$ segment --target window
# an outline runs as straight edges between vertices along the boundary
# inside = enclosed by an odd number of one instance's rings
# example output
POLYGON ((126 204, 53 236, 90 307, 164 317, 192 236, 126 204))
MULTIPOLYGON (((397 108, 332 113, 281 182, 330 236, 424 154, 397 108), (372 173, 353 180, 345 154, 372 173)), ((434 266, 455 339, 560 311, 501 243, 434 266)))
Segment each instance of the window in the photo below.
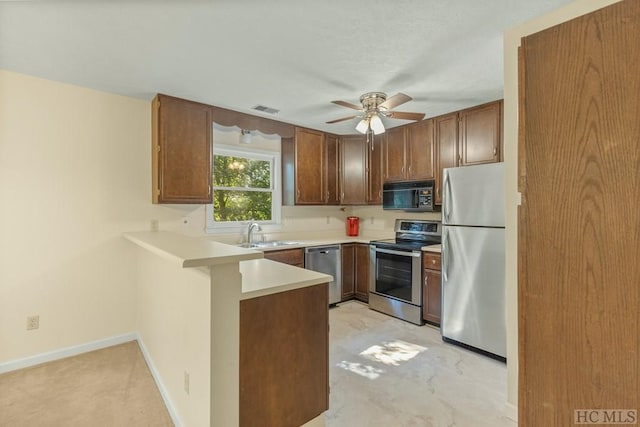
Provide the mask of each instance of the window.
POLYGON ((213 203, 207 207, 207 231, 221 232, 225 228, 229 231, 236 231, 250 221, 254 221, 264 224, 280 224, 280 206, 281 202, 279 152, 269 152, 250 149, 242 149, 235 147, 223 147, 219 145, 213 147, 213 203))

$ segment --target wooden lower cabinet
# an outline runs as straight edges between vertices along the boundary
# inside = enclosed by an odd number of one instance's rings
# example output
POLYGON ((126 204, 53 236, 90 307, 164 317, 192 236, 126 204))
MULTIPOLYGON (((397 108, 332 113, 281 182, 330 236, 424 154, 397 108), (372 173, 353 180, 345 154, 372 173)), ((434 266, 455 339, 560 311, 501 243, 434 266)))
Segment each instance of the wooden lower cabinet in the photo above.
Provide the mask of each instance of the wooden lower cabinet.
POLYGON ((328 356, 328 284, 322 284, 241 301, 240 306, 240 334, 239 427, 286 426, 300 426, 326 411, 329 403, 328 356))
POLYGON ((422 316, 425 321, 431 324, 439 326, 441 319, 441 254, 425 252, 423 255, 423 299, 422 297, 423 307, 422 316))
POLYGON ((342 302, 353 298, 355 294, 355 244, 343 244, 341 248, 342 287, 342 302))
POLYGON ((368 302, 369 286, 368 280, 369 276, 369 244, 357 243, 342 244, 342 302, 354 298, 364 302, 368 302))
POLYGON ((368 302, 369 296, 369 244, 355 244, 355 298, 364 302, 368 302))
POLYGON ((298 248, 294 249, 290 249, 270 251, 264 251, 264 258, 275 261, 291 265, 302 268, 304 268, 304 252, 302 248, 298 248))

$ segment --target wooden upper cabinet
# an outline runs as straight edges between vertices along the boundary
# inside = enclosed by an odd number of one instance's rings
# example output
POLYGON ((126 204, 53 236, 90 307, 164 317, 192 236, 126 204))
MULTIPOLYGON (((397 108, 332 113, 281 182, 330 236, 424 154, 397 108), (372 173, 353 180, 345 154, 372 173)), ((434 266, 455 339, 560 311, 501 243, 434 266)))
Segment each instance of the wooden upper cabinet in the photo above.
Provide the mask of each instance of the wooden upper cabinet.
POLYGON ((374 205, 382 205, 382 170, 383 150, 382 152, 383 138, 381 134, 373 138, 373 140, 370 140, 367 146, 367 176, 368 180, 367 185, 367 204, 374 205))
POLYGON ((406 155, 405 155, 407 167, 405 168, 406 172, 406 178, 409 180, 425 180, 434 179, 435 172, 434 128, 432 119, 423 120, 407 126, 406 155))
POLYGON ((158 94, 152 102, 152 199, 154 203, 205 204, 211 203, 211 183, 212 179, 211 156, 212 119, 210 106, 164 95, 158 94))
POLYGON ((501 100, 462 111, 459 114, 459 165, 464 166, 488 163, 500 162, 501 121, 501 100))
POLYGON ((295 205, 312 204, 310 205, 325 204, 326 196, 325 190, 326 158, 324 132, 301 128, 296 128, 294 140, 295 172, 295 205))
POLYGON ((441 187, 442 183, 443 169, 446 168, 458 166, 458 112, 453 113, 438 117, 434 119, 434 129, 435 145, 437 149, 435 187, 435 204, 441 204, 442 200, 442 194, 441 187))
POLYGON ((339 174, 340 167, 339 166, 339 153, 338 136, 329 134, 325 134, 326 152, 326 198, 325 203, 331 205, 338 205, 340 201, 339 174))
POLYGON ((340 137, 340 148, 341 170, 340 189, 341 191, 340 204, 353 205, 362 205, 367 204, 367 177, 366 164, 367 148, 366 137, 363 135, 354 135, 340 137))
POLYGON ((405 157, 406 127, 396 127, 386 131, 383 140, 383 178, 384 182, 402 181, 406 180, 405 169, 406 160, 405 157))

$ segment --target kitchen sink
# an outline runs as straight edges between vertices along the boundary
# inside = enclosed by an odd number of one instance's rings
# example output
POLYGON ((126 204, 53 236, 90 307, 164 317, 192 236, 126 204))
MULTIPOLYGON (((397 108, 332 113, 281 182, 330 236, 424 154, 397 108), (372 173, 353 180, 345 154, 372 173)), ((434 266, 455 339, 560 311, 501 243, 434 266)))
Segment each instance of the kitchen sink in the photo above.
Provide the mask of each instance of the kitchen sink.
POLYGON ((238 244, 237 246, 245 248, 269 248, 286 246, 293 245, 297 245, 301 243, 293 241, 265 241, 263 242, 246 243, 238 244))

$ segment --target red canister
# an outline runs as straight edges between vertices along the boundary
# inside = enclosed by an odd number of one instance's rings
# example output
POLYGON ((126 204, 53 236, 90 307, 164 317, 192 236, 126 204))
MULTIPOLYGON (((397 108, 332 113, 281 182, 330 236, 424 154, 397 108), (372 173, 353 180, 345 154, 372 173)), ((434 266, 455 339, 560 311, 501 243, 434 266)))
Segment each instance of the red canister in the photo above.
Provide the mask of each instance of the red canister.
POLYGON ((355 216, 350 216, 346 218, 346 228, 347 236, 358 236, 359 232, 359 222, 360 218, 355 216))

